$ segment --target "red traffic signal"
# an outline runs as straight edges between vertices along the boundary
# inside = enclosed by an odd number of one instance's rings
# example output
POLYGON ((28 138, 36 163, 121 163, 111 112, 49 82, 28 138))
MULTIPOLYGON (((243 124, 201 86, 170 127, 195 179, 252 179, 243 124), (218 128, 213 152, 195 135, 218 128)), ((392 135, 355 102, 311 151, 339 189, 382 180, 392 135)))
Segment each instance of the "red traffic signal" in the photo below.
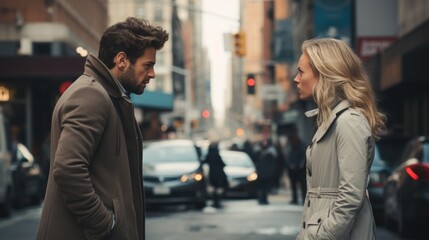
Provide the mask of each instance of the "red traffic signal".
POLYGON ((247 90, 247 94, 252 95, 254 95, 256 91, 255 90, 256 84, 256 80, 254 74, 248 74, 246 80, 247 90))
POLYGON ((255 86, 256 81, 255 80, 255 79, 251 77, 247 79, 247 85, 250 86, 255 86))
POLYGON ((203 110, 201 114, 203 118, 209 118, 210 116, 210 111, 208 110, 203 110))

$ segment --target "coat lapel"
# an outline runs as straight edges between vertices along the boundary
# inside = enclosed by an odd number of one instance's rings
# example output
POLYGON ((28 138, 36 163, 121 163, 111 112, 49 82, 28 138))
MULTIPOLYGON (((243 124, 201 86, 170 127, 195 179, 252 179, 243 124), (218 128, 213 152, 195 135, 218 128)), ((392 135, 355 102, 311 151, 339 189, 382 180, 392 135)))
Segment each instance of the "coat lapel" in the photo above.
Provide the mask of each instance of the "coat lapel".
MULTIPOLYGON (((323 138, 337 118, 342 112, 348 109, 352 105, 346 100, 342 100, 332 111, 327 121, 324 122, 317 130, 313 138, 312 142, 318 142, 323 138)), ((318 109, 314 109, 307 112, 306 113, 307 116, 310 117, 314 116, 318 114, 318 109)))

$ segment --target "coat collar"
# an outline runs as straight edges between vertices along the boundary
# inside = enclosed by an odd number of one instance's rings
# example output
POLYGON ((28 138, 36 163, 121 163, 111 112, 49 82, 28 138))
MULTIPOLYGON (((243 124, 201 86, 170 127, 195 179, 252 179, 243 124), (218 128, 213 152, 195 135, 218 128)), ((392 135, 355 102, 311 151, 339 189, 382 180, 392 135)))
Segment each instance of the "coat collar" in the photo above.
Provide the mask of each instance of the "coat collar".
MULTIPOLYGON (((331 112, 327 121, 324 122, 317 130, 313 138, 312 142, 319 142, 327 132, 328 130, 342 112, 351 107, 351 105, 349 101, 345 100, 341 100, 334 108, 331 112)), ((317 115, 318 115, 319 109, 314 109, 306 112, 305 115, 308 117, 313 117, 317 115)))
POLYGON ((121 89, 120 83, 103 62, 96 57, 92 54, 89 54, 86 60, 84 74, 92 77, 102 85, 106 90, 111 97, 116 98, 127 98, 127 96, 121 89))

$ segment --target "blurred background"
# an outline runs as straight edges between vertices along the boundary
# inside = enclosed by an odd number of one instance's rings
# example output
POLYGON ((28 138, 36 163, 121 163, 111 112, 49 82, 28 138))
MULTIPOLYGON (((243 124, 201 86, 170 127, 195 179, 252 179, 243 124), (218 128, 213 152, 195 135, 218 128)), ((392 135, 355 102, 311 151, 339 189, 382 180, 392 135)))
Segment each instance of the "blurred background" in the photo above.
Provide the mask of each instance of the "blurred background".
MULTIPOLYGON (((274 239, 278 235, 283 239, 288 235, 292 240, 300 226, 300 204, 290 204, 291 182, 288 176, 286 151, 289 137, 296 134, 305 145, 309 143, 315 128, 314 122, 304 117, 304 112, 316 107, 314 103, 299 100, 294 83, 301 44, 304 40, 316 37, 333 37, 347 42, 362 60, 371 80, 380 108, 388 116, 387 128, 377 146, 383 167, 374 167, 371 177, 381 223, 386 219, 400 230, 392 231, 380 227, 381 239, 405 239, 413 229, 403 223, 429 217, 429 197, 425 196, 429 190, 428 142, 421 137, 429 135, 429 76, 427 56, 429 56, 429 1, 421 0, 149 0, 0 0, 0 150, 1 162, 8 157, 11 165, 0 164, 0 212, 9 218, 0 219, 0 235, 2 239, 31 239, 37 226, 37 213, 42 201, 49 163, 49 138, 52 111, 58 98, 83 71, 83 65, 88 52, 97 55, 99 38, 107 27, 130 16, 148 19, 153 24, 161 26, 170 33, 170 39, 162 50, 157 53, 156 77, 147 87, 144 94, 132 96, 136 117, 146 141, 177 139, 189 139, 200 149, 197 153, 201 163, 209 142, 218 142, 220 150, 236 150, 244 152, 255 162, 262 150, 260 143, 268 139, 277 152, 277 177, 270 193, 278 207, 270 210, 266 219, 254 221, 266 222, 267 228, 257 233, 249 226, 249 232, 256 234, 254 239, 274 239), (28 229, 29 236, 16 237, 11 218, 32 215, 33 223, 28 229), (419 197, 411 200, 402 196, 411 194, 401 192, 401 186, 410 181, 419 197), (408 178, 400 181, 392 181, 391 173, 398 177, 401 168, 408 178), (282 211, 293 211, 294 220, 285 220, 282 211), (384 206, 386 202, 399 211, 386 213, 384 206), (403 210, 402 206, 419 202, 418 208, 403 210), (273 231, 269 226, 291 221, 273 231), (406 144, 413 144, 415 151, 405 150, 406 144), (385 184, 389 182, 389 194, 385 194, 385 184), (243 147, 249 143, 252 147, 250 152, 243 147), (418 160, 410 164, 409 159, 418 160), (425 212, 421 216, 415 212, 425 212)), ((228 200, 223 211, 228 212, 228 205, 243 206, 245 211, 258 202, 252 199, 228 200)), ((218 221, 201 227, 187 226, 195 233, 218 231, 218 221)), ((173 213, 194 214, 204 212, 204 205, 200 204, 197 212, 177 210, 173 213)), ((159 224, 155 219, 166 213, 155 212, 148 224, 159 224)), ((164 239, 161 233, 153 233, 148 239, 164 239)), ((240 239, 228 235, 221 239, 240 239)), ((208 234, 204 239, 217 239, 208 234)))

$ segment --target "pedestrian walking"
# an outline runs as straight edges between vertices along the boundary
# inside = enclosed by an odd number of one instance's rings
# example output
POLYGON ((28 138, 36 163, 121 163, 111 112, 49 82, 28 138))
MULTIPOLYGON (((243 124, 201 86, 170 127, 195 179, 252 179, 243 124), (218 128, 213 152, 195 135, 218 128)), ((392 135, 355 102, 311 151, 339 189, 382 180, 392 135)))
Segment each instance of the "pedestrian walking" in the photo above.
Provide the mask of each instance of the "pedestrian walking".
POLYGON ((261 205, 265 205, 269 204, 268 199, 268 195, 274 185, 276 179, 277 167, 277 162, 278 154, 270 139, 266 139, 261 142, 261 148, 257 155, 255 165, 258 178, 257 177, 258 191, 258 203, 261 205))
POLYGON ((222 208, 221 201, 228 186, 228 180, 225 172, 224 171, 225 164, 222 159, 220 155, 217 143, 211 143, 208 148, 208 152, 204 161, 204 163, 207 163, 209 167, 209 182, 213 189, 213 207, 218 208, 222 208))
POLYGON ((327 38, 307 40, 302 44, 302 53, 298 65, 298 73, 293 82, 297 84, 300 100, 314 100, 319 108, 306 112, 307 116, 317 116, 317 130, 306 152, 307 160, 307 172, 308 190, 304 206, 302 227, 296 239, 310 239, 365 240, 376 239, 376 230, 372 211, 367 192, 368 175, 374 156, 374 144, 380 129, 384 126, 385 116, 377 110, 371 85, 360 60, 345 42, 334 39, 327 38))
POLYGON ((142 94, 149 81, 155 77, 154 67, 156 60, 156 53, 168 39, 168 33, 160 27, 151 25, 148 21, 131 17, 108 28, 101 37, 98 57, 91 54, 87 57, 83 74, 73 83, 59 99, 53 111, 51 131, 51 159, 48 184, 37 236, 37 240, 119 239, 136 239, 140 240, 145 238, 144 203, 142 180, 142 138, 134 114, 134 109, 130 99, 130 93, 142 94))
POLYGON ((305 150, 305 146, 304 144, 296 133, 289 136, 288 142, 286 147, 285 160, 285 164, 290 182, 291 186, 292 193, 292 197, 291 204, 299 204, 299 199, 298 192, 300 192, 302 201, 304 201, 307 190, 306 182, 305 161, 306 163, 305 150))

